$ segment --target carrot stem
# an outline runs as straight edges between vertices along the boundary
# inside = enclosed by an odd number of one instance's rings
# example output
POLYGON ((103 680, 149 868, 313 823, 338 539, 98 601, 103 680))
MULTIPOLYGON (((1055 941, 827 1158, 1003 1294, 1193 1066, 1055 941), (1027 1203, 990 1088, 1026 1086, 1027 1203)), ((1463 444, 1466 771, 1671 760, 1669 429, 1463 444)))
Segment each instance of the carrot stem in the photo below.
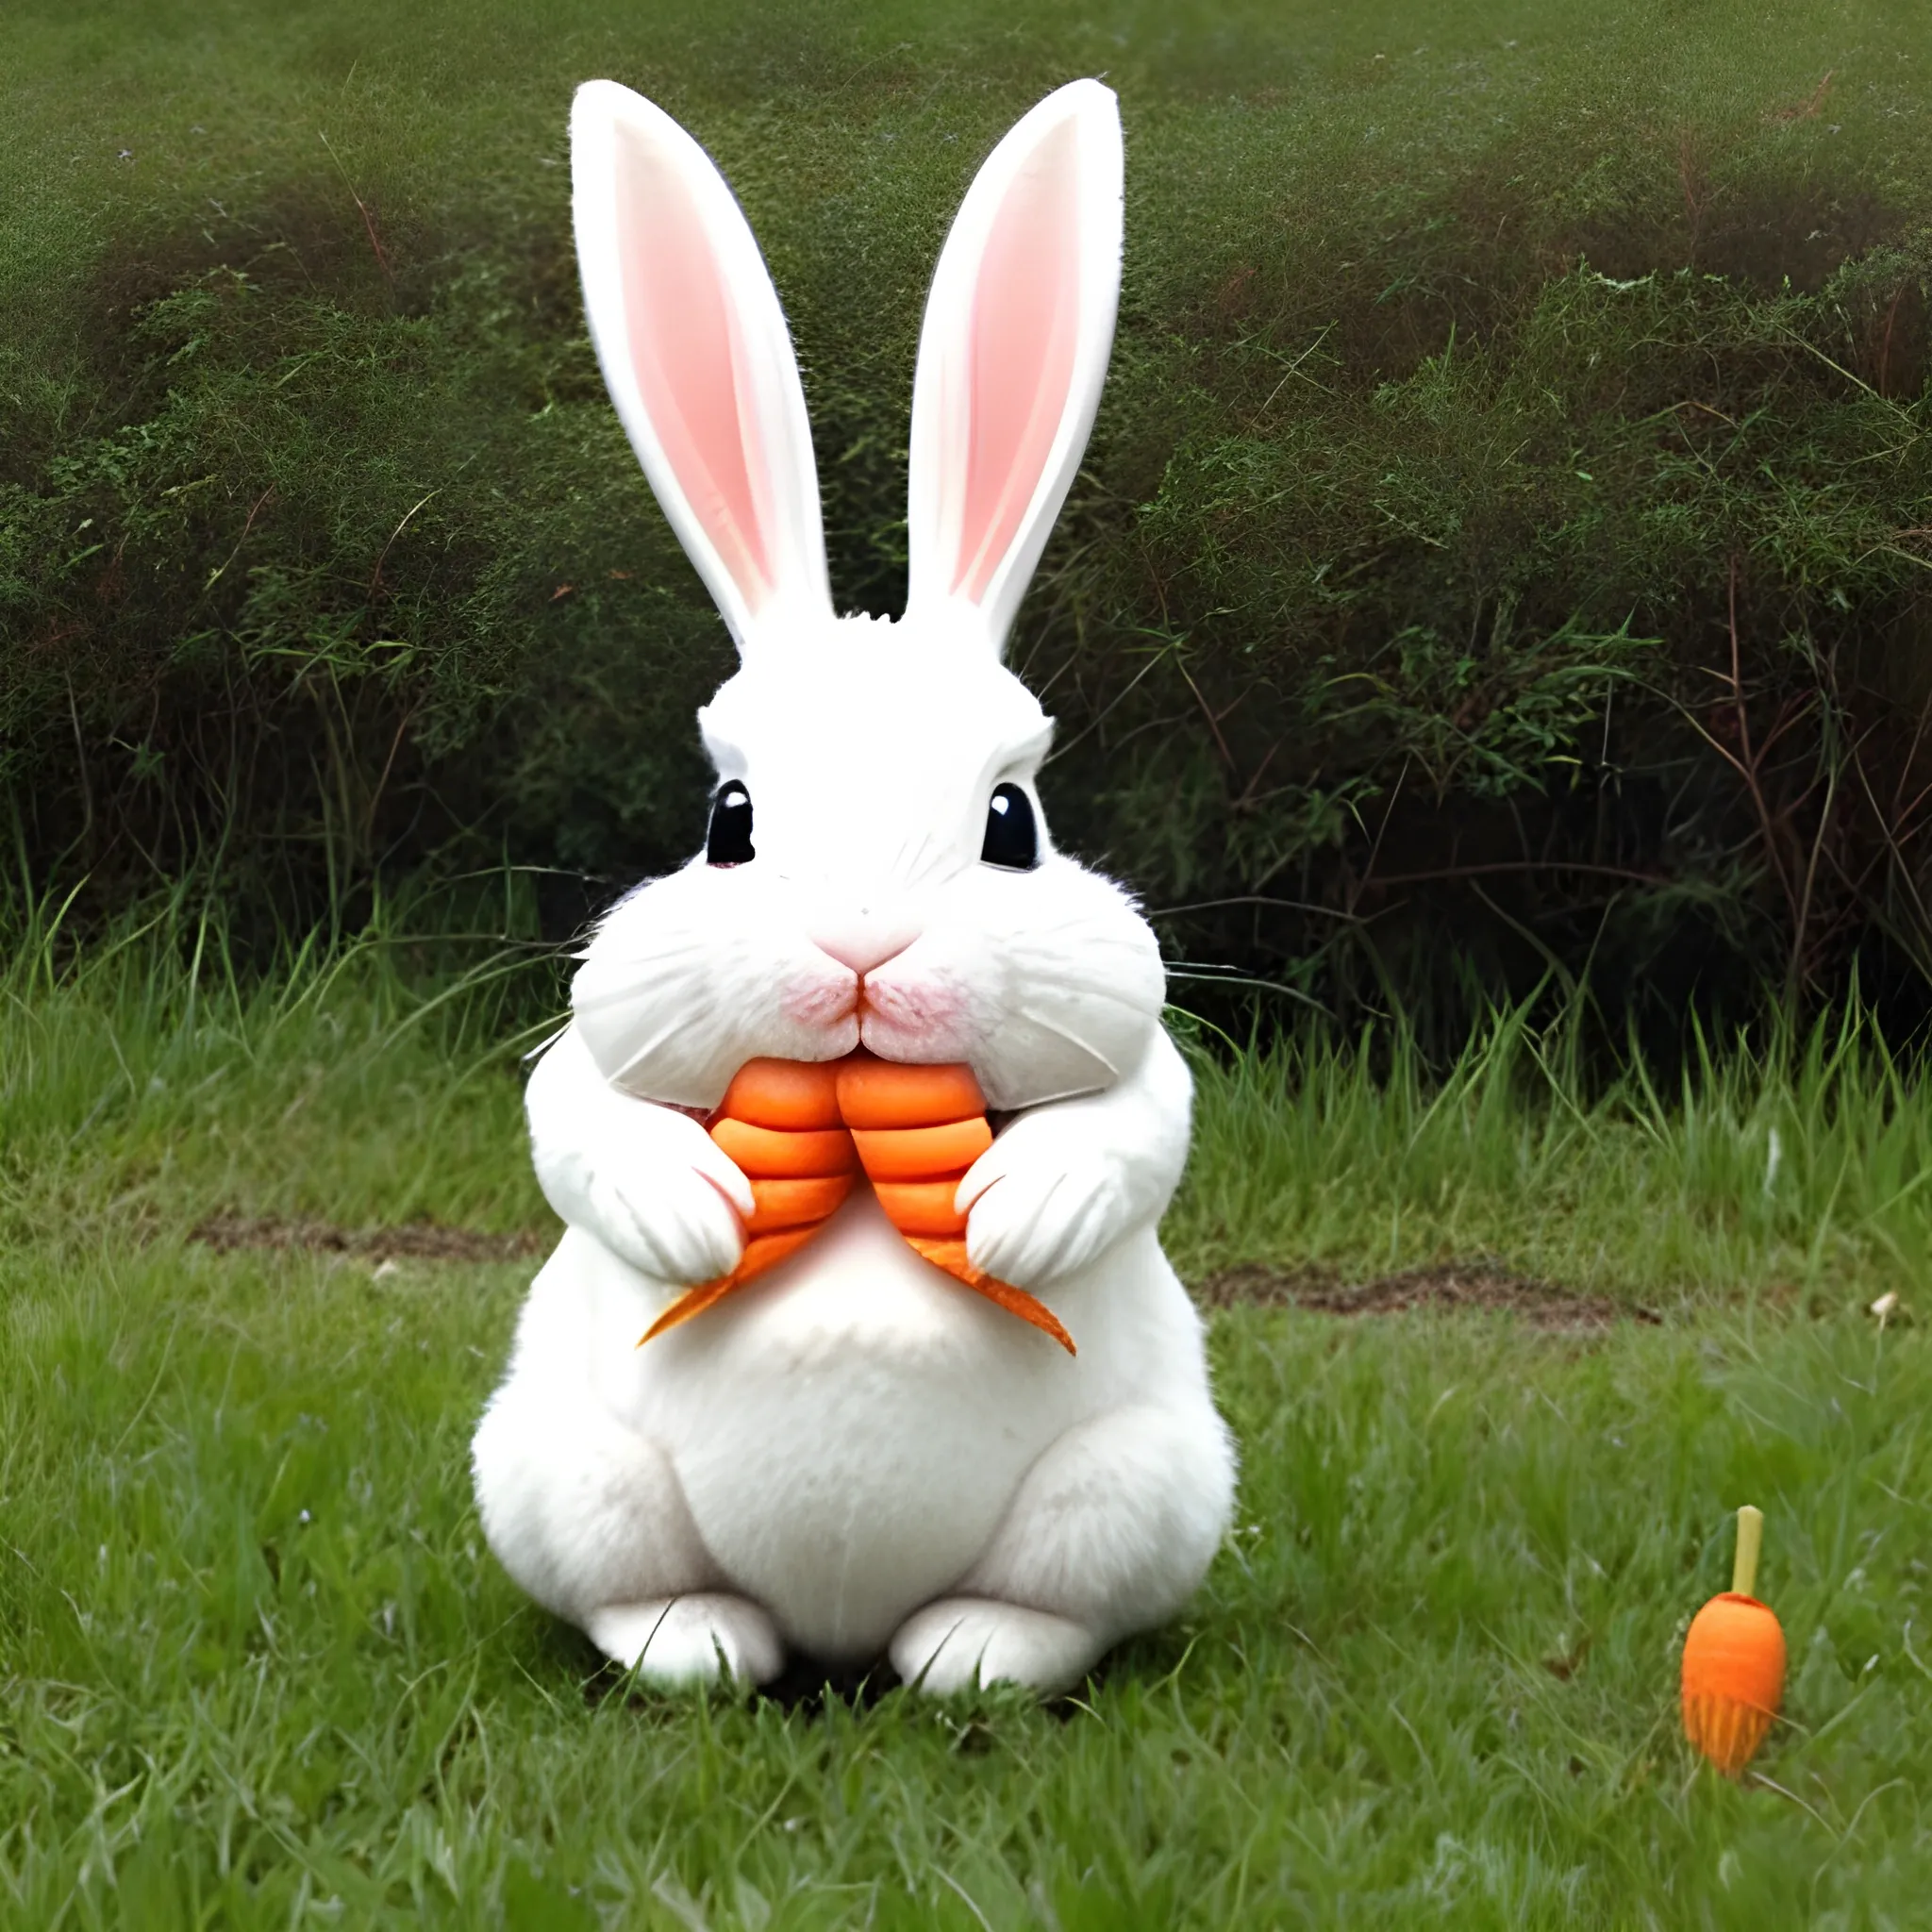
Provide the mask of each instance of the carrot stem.
POLYGON ((1738 1509, 1738 1529, 1732 1585, 1733 1593, 1754 1597, 1761 1548, 1764 1518, 1761 1509, 1746 1504, 1738 1509))

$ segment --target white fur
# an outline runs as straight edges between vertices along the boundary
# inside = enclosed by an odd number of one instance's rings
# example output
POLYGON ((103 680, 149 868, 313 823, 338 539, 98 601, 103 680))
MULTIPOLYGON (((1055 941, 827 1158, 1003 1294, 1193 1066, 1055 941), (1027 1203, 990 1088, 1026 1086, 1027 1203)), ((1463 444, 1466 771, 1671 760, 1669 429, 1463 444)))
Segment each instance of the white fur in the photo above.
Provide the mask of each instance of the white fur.
POLYGON ((1117 105, 1109 89, 1086 79, 1065 86, 1037 105, 1002 141, 974 178, 942 250, 925 311, 915 375, 909 451, 908 619, 921 625, 953 620, 997 646, 1003 641, 1084 452, 1101 395, 1115 324, 1122 252, 1123 160, 1117 105), (1044 183, 1063 182, 1074 225, 1069 237, 1039 237, 1036 252, 1065 253, 1080 296, 1075 312, 1065 319, 1073 365, 1063 385, 1039 398, 1051 444, 1040 468, 1015 477, 1015 497, 1025 506, 1020 525, 978 598, 962 608, 953 579, 974 540, 961 528, 975 408, 974 330, 986 325, 985 306, 1001 292, 984 271, 1016 193, 1044 183))
MULTIPOLYGON (((741 644, 758 625, 831 610, 810 434, 789 332, 759 252, 728 188, 690 136, 652 103, 614 83, 595 80, 578 89, 572 112, 573 216, 589 329, 617 412, 669 521, 741 644), (717 345, 727 361, 738 408, 737 444, 757 488, 757 527, 768 549, 769 574, 756 582, 733 568, 710 477, 682 470, 646 394, 627 326, 626 268, 650 273, 652 242, 625 227, 623 200, 625 194, 649 197, 668 218, 702 240, 716 276, 724 336, 717 345)), ((671 279, 688 282, 688 264, 679 262, 671 279)))
POLYGON ((1041 103, 987 161, 946 246, 923 338, 914 428, 913 595, 903 624, 836 618, 824 596, 815 488, 798 475, 796 375, 775 301, 729 192, 682 130, 609 82, 583 89, 572 120, 577 230, 592 333, 646 474, 741 641, 743 664, 699 718, 718 774, 751 790, 756 859, 732 867, 691 864, 632 893, 602 923, 575 977, 573 1024, 538 1064, 526 1095, 538 1176, 568 1230, 529 1293, 508 1374, 477 1431, 474 1463, 486 1534, 513 1577, 619 1660, 661 1682, 774 1674, 786 1645, 830 1662, 890 1657, 929 1690, 1010 1678, 1049 1691, 1075 1683, 1114 1641, 1172 1616, 1201 1578, 1231 1509, 1233 1450, 1209 1395, 1199 1322, 1155 1233, 1187 1154, 1191 1082, 1159 1022, 1164 982, 1155 939, 1120 889, 1051 848, 1025 873, 978 862, 992 787, 1032 788, 1051 725, 997 650, 1090 428, 1112 324, 1120 249, 1119 132, 1110 93, 1081 81, 1041 103), (803 1251, 642 1350, 636 1341, 685 1286, 727 1273, 740 1252, 748 1185, 694 1120, 754 1056, 830 1060, 862 1043, 891 1059, 971 1063, 1003 1124, 958 1191, 974 1263, 1045 1298, 1080 1344, 1077 1357, 919 1259, 862 1187, 803 1251), (677 405, 678 356, 706 358, 618 267, 641 192, 672 197, 685 268, 733 303, 734 383, 699 368, 701 434, 654 418, 677 405), (1054 248, 1056 348, 1024 367, 1025 263, 1054 248), (749 449, 784 472, 757 491, 706 491, 749 449), (991 424, 974 487, 958 487, 979 425, 991 424), (1012 476, 985 474, 985 448, 1015 451, 1012 476), (697 234, 715 259, 690 269, 697 234))

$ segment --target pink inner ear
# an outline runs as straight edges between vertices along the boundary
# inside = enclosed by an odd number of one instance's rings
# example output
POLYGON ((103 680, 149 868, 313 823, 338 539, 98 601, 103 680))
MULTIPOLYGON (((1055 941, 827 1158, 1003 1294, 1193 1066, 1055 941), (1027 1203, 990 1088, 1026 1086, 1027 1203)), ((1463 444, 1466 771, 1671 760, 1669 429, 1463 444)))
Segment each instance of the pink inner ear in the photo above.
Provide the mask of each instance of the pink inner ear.
POLYGON ((1075 125, 1069 119, 1045 139, 1011 183, 991 225, 979 271, 969 341, 969 423, 962 519, 953 592, 981 599, 1019 531, 1065 412, 1075 356, 1079 309, 1079 158, 1075 125))
POLYGON ((720 268, 702 220, 681 179, 630 128, 618 128, 617 226, 621 249, 625 316, 631 363, 644 408, 676 483, 741 594, 754 614, 772 593, 772 574, 754 476, 764 457, 754 420, 741 405, 735 370, 736 322, 720 268))

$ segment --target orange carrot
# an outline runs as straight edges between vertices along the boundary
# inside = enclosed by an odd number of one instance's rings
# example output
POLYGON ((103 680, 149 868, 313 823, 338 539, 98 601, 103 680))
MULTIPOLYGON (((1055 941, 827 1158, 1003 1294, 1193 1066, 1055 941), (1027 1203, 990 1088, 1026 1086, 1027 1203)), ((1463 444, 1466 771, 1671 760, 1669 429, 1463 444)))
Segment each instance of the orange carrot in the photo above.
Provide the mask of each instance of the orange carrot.
POLYGON ((854 1184, 855 1174, 849 1173, 827 1176, 762 1178, 753 1181, 755 1210, 746 1229, 752 1236, 808 1224, 814 1229, 841 1205, 854 1184))
POLYGON ((970 1068, 962 1064, 921 1065, 884 1061, 861 1050, 839 1064, 838 1090, 841 1113, 851 1132, 861 1164, 887 1216, 916 1251, 967 1287, 1052 1336, 1070 1353, 1076 1352, 1071 1336, 1042 1303, 1024 1291, 996 1280, 970 1265, 963 1238, 966 1218, 952 1208, 953 1199, 964 1172, 992 1144, 983 1092, 970 1068))
POLYGON ((931 1240, 908 1235, 908 1243, 924 1257, 996 1305, 1042 1330, 1061 1345, 1071 1356, 1077 1353, 1073 1338, 1046 1306, 1026 1291, 998 1280, 971 1266, 964 1241, 931 1240))
POLYGON ((812 1063, 763 1058, 747 1062, 732 1079, 719 1111, 721 1116, 766 1128, 799 1130, 835 1128, 843 1124, 839 1091, 839 1062, 812 1063))
POLYGON ((972 1069, 962 1064, 917 1064, 885 1061, 861 1049, 838 1063, 837 1094, 839 1116, 847 1126, 858 1129, 913 1128, 984 1117, 986 1101, 972 1069))
POLYGON ((730 1274, 692 1288, 665 1309, 646 1331, 639 1345, 707 1310, 726 1294, 778 1263, 808 1242, 817 1231, 817 1224, 754 1237, 747 1241, 737 1268, 730 1274))
POLYGON ((968 1217, 954 1207, 958 1181, 951 1177, 938 1181, 901 1182, 879 1180, 874 1182, 874 1192, 892 1225, 907 1237, 963 1237, 968 1217))
POLYGON ((714 1141, 750 1175, 764 1178, 799 1178, 821 1177, 850 1171, 854 1163, 852 1137, 844 1129, 801 1130, 774 1129, 751 1124, 737 1118, 719 1119, 710 1131, 714 1141))
POLYGON ((1775 1613, 1753 1595, 1761 1541, 1763 1515, 1756 1507, 1740 1507, 1732 1590, 1708 1600, 1692 1621, 1686 1638, 1682 1661, 1681 1700, 1684 1727, 1690 1742, 1727 1775, 1737 1776, 1761 1745, 1780 1703, 1787 1658, 1785 1640, 1775 1613))
POLYGON ((1073 1338, 1039 1299, 971 1266, 963 1238, 967 1218, 952 1206, 962 1174, 992 1142, 982 1091, 968 1066, 890 1063, 861 1049, 838 1062, 806 1063, 765 1058, 748 1062, 734 1078, 710 1126, 712 1137, 750 1178, 755 1204, 744 1252, 732 1274, 689 1291, 662 1312, 643 1336, 645 1341, 714 1306, 721 1298, 800 1249, 836 1210, 862 1171, 892 1224, 920 1255, 967 1287, 1043 1331, 1074 1354, 1073 1338))
POLYGON ((865 1172, 874 1181, 925 1180, 947 1174, 960 1175, 991 1145, 992 1134, 983 1114, 974 1119, 927 1126, 855 1131, 851 1134, 865 1172))

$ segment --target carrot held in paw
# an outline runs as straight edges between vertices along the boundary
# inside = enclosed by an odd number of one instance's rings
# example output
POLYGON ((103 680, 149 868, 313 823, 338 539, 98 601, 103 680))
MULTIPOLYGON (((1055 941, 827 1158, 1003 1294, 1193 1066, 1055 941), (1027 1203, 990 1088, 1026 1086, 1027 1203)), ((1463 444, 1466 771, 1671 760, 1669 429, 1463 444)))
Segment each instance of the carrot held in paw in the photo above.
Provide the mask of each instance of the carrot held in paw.
POLYGON ((712 1139, 741 1168, 752 1185, 754 1208, 741 1261, 727 1275, 691 1289, 662 1311, 641 1338, 642 1343, 699 1314, 802 1247, 841 1204, 857 1179, 858 1157, 839 1116, 836 1063, 808 1063, 766 1058, 751 1060, 734 1076, 709 1129, 712 1139))
POLYGON ((1072 1355, 1077 1351, 1069 1333, 1039 1298, 974 1268, 967 1257, 964 1215, 952 1208, 952 1198, 966 1171, 992 1144, 984 1096, 969 1066, 925 1066, 885 1061, 860 1050, 839 1064, 838 1095, 841 1119, 851 1131, 860 1162, 888 1217, 918 1254, 972 1290, 1049 1335, 1072 1355))
POLYGON ((1761 1511, 1748 1505, 1740 1509, 1732 1590, 1709 1600, 1692 1621, 1686 1637, 1682 1661, 1681 1698, 1684 1727, 1690 1742, 1723 1772, 1736 1777, 1758 1749, 1779 1707, 1786 1666, 1786 1643, 1776 1614, 1754 1596, 1763 1522, 1761 1511))
POLYGON ((791 1130, 839 1129, 843 1124, 839 1107, 837 1062, 813 1063, 761 1057, 746 1063, 733 1079, 719 1110, 721 1116, 763 1128, 791 1130))
POLYGON ((970 1067, 960 1064, 927 1065, 887 1061, 860 1049, 838 1063, 837 1095, 840 1118, 849 1127, 870 1130, 926 1127, 952 1122, 983 1119, 987 1108, 983 1094, 970 1067))
POLYGON ((1029 1292, 991 1277, 970 1264, 964 1240, 940 1241, 908 1235, 908 1243, 922 1257, 1002 1308, 1039 1328, 1072 1355, 1078 1353, 1072 1337, 1048 1307, 1029 1292))
POLYGON ((888 1218, 918 1254, 971 1290, 1048 1334, 1071 1354, 1075 1346, 1062 1324, 1036 1297, 973 1267, 966 1255, 966 1217, 952 1205, 960 1178, 992 1141, 984 1098, 971 1069, 962 1065, 917 1065, 880 1060, 862 1049, 837 1062, 812 1063, 759 1058, 736 1074, 709 1128, 713 1139, 750 1179, 755 1204, 744 1252, 732 1274, 689 1291, 662 1312, 641 1339, 645 1341, 702 1312, 805 1245, 843 1201, 861 1173, 872 1185, 888 1218))

